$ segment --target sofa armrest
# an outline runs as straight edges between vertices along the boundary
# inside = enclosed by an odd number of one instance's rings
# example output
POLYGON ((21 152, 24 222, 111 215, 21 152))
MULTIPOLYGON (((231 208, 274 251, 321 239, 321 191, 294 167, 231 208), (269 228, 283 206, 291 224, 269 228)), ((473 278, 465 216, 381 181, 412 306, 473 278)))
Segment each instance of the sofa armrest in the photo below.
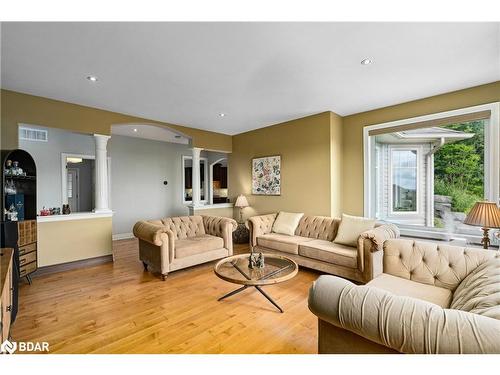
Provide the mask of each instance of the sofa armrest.
POLYGON ((140 239, 155 245, 158 246, 162 246, 165 237, 161 234, 166 234, 168 239, 172 246, 173 249, 174 245, 175 237, 172 231, 171 231, 164 226, 153 224, 146 221, 138 221, 133 228, 133 232, 134 236, 140 239))
POLYGON ((393 224, 385 224, 364 232, 360 236, 358 240, 358 247, 364 247, 364 245, 368 243, 372 246, 366 249, 373 252, 376 251, 383 250, 383 246, 384 242, 388 239, 399 238, 400 234, 399 228, 393 224), (367 242, 364 240, 370 240, 367 242))
POLYGON ((237 222, 233 219, 225 217, 209 216, 202 216, 204 227, 207 234, 223 238, 224 242, 224 247, 229 250, 229 255, 232 255, 233 246, 232 241, 232 233, 237 227, 237 222))
POLYGON ((173 261, 175 254, 175 234, 164 226, 150 223, 146 221, 139 221, 134 225, 133 232, 134 236, 140 240, 159 247, 159 249, 155 248, 143 249, 139 243, 140 257, 143 262, 145 257, 147 261, 154 261, 150 258, 156 259, 156 257, 151 255, 151 252, 160 251, 161 264, 158 265, 162 274, 163 275, 168 273, 169 263, 173 261))
POLYGON ((252 248, 257 245, 257 237, 264 234, 271 233, 274 222, 277 216, 277 212, 272 214, 268 214, 264 215, 254 216, 248 219, 248 223, 247 225, 249 229, 250 247, 252 248))
POLYGON ((357 245, 358 253, 358 265, 359 269, 363 274, 363 278, 366 283, 383 272, 383 252, 378 250, 383 250, 383 246, 385 241, 392 238, 398 238, 400 234, 398 227, 393 224, 385 224, 364 232, 359 236, 357 245))
POLYGON ((372 341, 403 353, 500 353, 500 321, 495 319, 459 310, 444 309, 434 304, 422 300, 394 295, 384 290, 368 286, 358 286, 344 279, 332 276, 320 276, 310 289, 309 296, 309 309, 322 320, 372 341))

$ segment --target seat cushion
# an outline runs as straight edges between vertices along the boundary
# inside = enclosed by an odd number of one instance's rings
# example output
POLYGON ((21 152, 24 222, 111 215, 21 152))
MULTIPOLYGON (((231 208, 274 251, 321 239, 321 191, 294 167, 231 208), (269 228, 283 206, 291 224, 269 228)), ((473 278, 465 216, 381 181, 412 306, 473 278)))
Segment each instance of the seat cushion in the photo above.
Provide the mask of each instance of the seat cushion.
POLYGON ((202 234, 197 236, 185 238, 180 240, 175 240, 175 258, 182 258, 203 253, 208 251, 220 249, 224 247, 224 242, 222 238, 206 234, 202 234))
POLYGON ((313 240, 299 245, 299 255, 306 257, 342 266, 353 268, 357 268, 357 248, 338 244, 323 240, 313 240))
POLYGON ((485 262, 473 270, 459 285, 455 291, 451 305, 451 309, 457 309, 486 316, 500 320, 500 258, 494 258, 485 262))
POLYGON ((257 237, 257 244, 260 246, 292 254, 298 254, 298 250, 299 244, 314 240, 306 237, 296 236, 290 236, 282 234, 272 233, 267 234, 263 235, 257 237))
POLYGON ((383 289, 399 296, 406 296, 422 300, 433 303, 444 308, 448 308, 450 305, 452 297, 452 292, 448 289, 426 284, 424 284, 409 280, 383 273, 366 284, 369 286, 383 289))

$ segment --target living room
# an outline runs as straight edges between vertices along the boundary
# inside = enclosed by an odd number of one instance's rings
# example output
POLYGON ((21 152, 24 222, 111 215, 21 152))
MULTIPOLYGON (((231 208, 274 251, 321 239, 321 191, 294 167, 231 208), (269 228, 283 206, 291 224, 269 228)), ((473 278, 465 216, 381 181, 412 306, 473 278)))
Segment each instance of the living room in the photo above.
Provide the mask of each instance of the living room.
POLYGON ((2 20, 1 27, 2 273, 1 353, 23 354, 219 354, 223 361, 231 361, 224 355, 271 354, 500 354, 500 143, 500 22, 467 22, 332 22, 39 22, 2 20))

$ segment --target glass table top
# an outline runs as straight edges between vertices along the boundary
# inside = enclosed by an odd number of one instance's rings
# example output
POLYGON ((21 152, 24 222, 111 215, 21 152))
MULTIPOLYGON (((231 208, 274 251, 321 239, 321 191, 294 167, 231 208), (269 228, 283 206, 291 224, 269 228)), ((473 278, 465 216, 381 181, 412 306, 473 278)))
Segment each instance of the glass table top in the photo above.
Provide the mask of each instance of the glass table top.
POLYGON ((264 254, 264 268, 249 268, 249 254, 242 254, 229 257, 222 260, 217 263, 214 270, 217 276, 229 282, 245 285, 265 285, 279 283, 290 279, 296 275, 298 271, 298 266, 294 261, 286 257, 272 254, 264 254))

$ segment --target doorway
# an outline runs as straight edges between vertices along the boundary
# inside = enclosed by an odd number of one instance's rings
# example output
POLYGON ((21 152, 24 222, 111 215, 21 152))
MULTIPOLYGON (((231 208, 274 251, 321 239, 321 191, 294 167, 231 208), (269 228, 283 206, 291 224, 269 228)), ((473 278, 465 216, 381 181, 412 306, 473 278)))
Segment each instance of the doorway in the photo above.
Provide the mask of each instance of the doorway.
POLYGON ((76 168, 67 168, 67 193, 68 203, 70 207, 71 212, 79 212, 80 208, 79 193, 79 170, 76 168))

